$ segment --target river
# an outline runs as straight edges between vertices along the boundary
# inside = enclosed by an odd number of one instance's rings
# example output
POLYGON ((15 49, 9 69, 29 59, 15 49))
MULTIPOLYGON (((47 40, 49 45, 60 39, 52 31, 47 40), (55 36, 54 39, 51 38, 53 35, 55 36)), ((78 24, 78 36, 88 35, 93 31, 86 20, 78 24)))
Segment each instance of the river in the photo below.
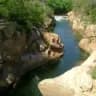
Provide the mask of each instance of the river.
POLYGON ((63 73, 71 68, 76 65, 76 63, 80 58, 80 50, 77 43, 72 31, 72 29, 68 21, 69 20, 58 20, 57 22, 56 20, 56 25, 54 31, 55 32, 61 37, 62 41, 64 44, 64 55, 59 62, 57 62, 53 64, 49 64, 38 68, 26 74, 26 76, 24 76, 18 85, 16 89, 11 92, 10 91, 10 96, 42 96, 39 91, 37 87, 39 81, 46 78, 51 78, 59 75, 63 73))

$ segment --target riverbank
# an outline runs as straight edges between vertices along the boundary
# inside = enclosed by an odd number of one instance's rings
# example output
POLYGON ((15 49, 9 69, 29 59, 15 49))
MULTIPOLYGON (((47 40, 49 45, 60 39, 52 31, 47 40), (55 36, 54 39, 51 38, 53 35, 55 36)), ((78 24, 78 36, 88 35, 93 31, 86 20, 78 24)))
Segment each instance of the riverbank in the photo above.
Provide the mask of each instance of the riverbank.
MULTIPOLYGON (((75 30, 74 33, 76 36, 78 40, 80 48, 85 52, 86 52, 90 55, 92 52, 96 50, 96 24, 93 24, 93 23, 89 21, 87 17, 82 17, 81 15, 77 14, 75 13, 77 12, 72 11, 68 13, 68 16, 69 20, 71 23, 73 30, 75 30), (86 21, 83 19, 81 18, 85 18, 88 20, 86 21)), ((96 69, 95 67, 91 74, 94 79, 96 79, 96 74, 95 76, 96 69)))
POLYGON ((39 88, 43 96, 67 96, 65 95, 70 96, 95 96, 96 94, 96 80, 93 79, 90 74, 91 72, 94 68, 95 66, 96 68, 96 51, 94 52, 93 52, 89 58, 83 63, 82 64, 82 65, 75 67, 74 67, 63 74, 57 77, 49 79, 46 79, 40 82, 39 84, 39 88))
POLYGON ((75 34, 79 35, 78 36, 77 38, 79 38, 79 47, 88 53, 90 53, 94 51, 95 49, 96 51, 96 25, 91 23, 87 21, 85 21, 83 20, 81 15, 80 14, 76 14, 76 12, 72 11, 68 13, 68 19, 70 22, 72 26, 73 31, 74 29, 75 34))
POLYGON ((92 72, 96 66, 96 62, 95 61, 96 57, 96 53, 95 49, 96 47, 95 46, 96 44, 95 39, 96 41, 95 34, 96 29, 95 25, 91 24, 87 24, 86 26, 85 22, 82 21, 84 20, 82 20, 80 15, 75 15, 75 13, 74 12, 70 12, 69 14, 68 12, 68 20, 71 22, 72 28, 74 31, 77 36, 78 34, 79 40, 78 38, 79 43, 80 44, 78 44, 81 49, 89 54, 91 54, 85 62, 76 67, 74 67, 60 76, 50 79, 46 79, 40 82, 39 84, 39 88, 41 92, 43 95, 44 96, 67 96, 65 95, 70 96, 95 96, 96 94, 96 86, 95 81, 96 83, 95 79, 92 78, 92 72))
MULTIPOLYGON (((84 53, 83 55, 82 53, 83 57, 85 53, 85 56, 87 53, 87 57, 93 52, 96 50, 96 24, 94 24, 91 22, 90 21, 88 18, 88 17, 83 16, 78 13, 77 13, 73 11, 72 11, 68 13, 68 20, 69 20, 73 30, 74 30, 74 33, 78 41, 78 44, 81 49, 84 53), (86 21, 85 19, 86 17, 86 21)), ((95 72, 96 68, 95 68, 92 73, 93 79, 95 76, 95 72)))

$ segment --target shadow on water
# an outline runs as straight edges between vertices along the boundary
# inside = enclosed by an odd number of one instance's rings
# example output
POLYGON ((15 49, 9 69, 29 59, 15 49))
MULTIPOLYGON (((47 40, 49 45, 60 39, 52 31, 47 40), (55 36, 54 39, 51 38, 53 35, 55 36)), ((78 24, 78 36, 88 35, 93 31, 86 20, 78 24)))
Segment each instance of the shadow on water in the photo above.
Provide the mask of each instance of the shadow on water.
POLYGON ((60 61, 56 62, 53 64, 49 64, 38 68, 28 73, 23 77, 22 78, 22 79, 17 86, 16 89, 15 89, 11 91, 9 96, 42 96, 39 91, 37 85, 38 87, 38 82, 43 79, 47 78, 51 78, 59 75, 63 73, 69 69, 76 65, 76 63, 80 58, 80 48, 79 50, 78 45, 75 39, 73 33, 72 35, 72 30, 70 25, 67 20, 61 20, 63 21, 58 21, 56 22, 56 26, 54 30, 61 38, 63 43, 64 43, 64 55, 61 59, 60 61))

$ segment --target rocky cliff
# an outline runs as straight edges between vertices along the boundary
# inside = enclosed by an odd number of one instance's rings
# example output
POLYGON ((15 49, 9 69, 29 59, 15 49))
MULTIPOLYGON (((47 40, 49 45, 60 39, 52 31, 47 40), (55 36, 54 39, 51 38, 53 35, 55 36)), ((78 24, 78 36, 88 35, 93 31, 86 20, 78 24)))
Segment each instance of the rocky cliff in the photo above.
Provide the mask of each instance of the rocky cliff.
MULTIPOLYGON (((0 55, 0 93, 3 89, 7 88, 12 85, 13 86, 20 78, 23 75, 28 71, 39 66, 43 64, 45 64, 50 60, 55 60, 60 58, 63 54, 62 48, 63 48, 60 38, 57 34, 51 35, 54 33, 45 32, 41 31, 37 28, 33 27, 31 31, 30 32, 22 31, 16 26, 20 26, 14 22, 12 22, 4 20, 0 20, 0 55), (58 47, 58 48, 56 47, 57 45, 58 47)), ((48 25, 52 24, 50 23, 48 22, 48 25)), ((53 20, 49 21, 51 22, 53 20)))

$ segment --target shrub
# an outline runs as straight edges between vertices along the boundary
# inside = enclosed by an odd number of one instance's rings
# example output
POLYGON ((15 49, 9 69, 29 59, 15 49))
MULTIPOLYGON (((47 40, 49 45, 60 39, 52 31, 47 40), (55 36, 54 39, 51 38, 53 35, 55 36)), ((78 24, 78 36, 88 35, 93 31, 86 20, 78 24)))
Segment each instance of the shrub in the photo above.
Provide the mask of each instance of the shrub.
POLYGON ((80 12, 82 14, 90 18, 88 19, 90 20, 94 23, 96 23, 96 0, 73 0, 73 8, 77 13, 78 11, 80 15, 80 12))
POLYGON ((62 14, 66 13, 72 9, 72 1, 70 0, 47 0, 47 2, 48 6, 49 6, 54 10, 55 14, 62 14))
POLYGON ((96 8, 94 8, 90 10, 89 14, 90 18, 93 23, 96 23, 96 8))
POLYGON ((49 7, 44 4, 45 3, 38 1, 40 0, 0 0, 0 15, 1 19, 2 17, 7 19, 10 20, 15 21, 19 24, 23 26, 25 27, 23 28, 31 28, 33 26, 38 26, 36 27, 40 26, 43 26, 45 20, 48 16, 50 14, 51 16, 52 12, 49 7), (47 8, 47 12, 46 10, 47 8))
POLYGON ((92 70, 91 75, 94 80, 95 78, 96 80, 96 67, 92 70))

